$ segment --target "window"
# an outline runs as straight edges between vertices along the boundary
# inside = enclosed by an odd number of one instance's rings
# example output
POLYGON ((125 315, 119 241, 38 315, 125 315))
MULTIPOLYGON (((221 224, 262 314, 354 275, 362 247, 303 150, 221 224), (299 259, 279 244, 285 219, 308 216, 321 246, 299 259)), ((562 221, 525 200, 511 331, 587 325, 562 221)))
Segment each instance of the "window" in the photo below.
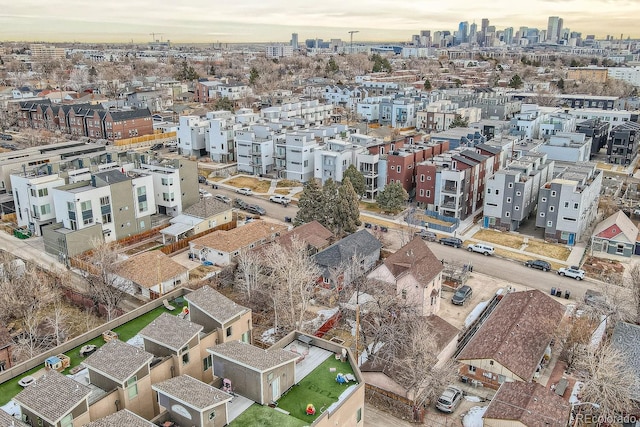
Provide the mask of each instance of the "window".
POLYGON ((489 363, 489 365, 493 366, 494 365, 494 361, 492 360, 490 360, 489 363))
POLYGON ((431 175, 427 176, 427 181, 429 181, 433 178, 430 176, 431 175))
POLYGON ((495 191, 496 196, 497 195, 499 195, 499 191, 497 188, 495 191))
POLYGON ((489 187, 487 190, 487 194, 491 194, 491 190, 489 187))
POLYGON ((182 354, 182 363, 183 365, 187 365, 189 362, 189 354, 190 353, 186 352, 182 354))
POLYGON ((551 227, 553 226, 553 222, 552 221, 548 221, 547 223, 547 227, 551 227))
POLYGON ((226 329, 226 337, 230 337, 232 334, 232 328, 231 326, 226 329))
POLYGON ((214 419, 216 415, 215 410, 212 410, 209 414, 208 418, 209 420, 213 420, 214 419))
POLYGON ((545 212, 541 212, 540 215, 540 217, 545 217, 545 212))
POLYGON ((511 203, 512 199, 509 197, 506 198, 506 203, 511 203))
POLYGON ((407 298, 407 290, 405 289, 404 288, 401 292, 402 298, 405 299, 407 298))
POLYGON ((208 356, 203 359, 203 371, 206 371, 212 367, 212 363, 211 356, 208 356))
POLYGON ((128 398, 130 399, 135 398, 138 394, 137 380, 137 376, 134 375, 134 376, 128 379, 126 384, 127 386, 127 390, 128 398))
POLYGON ((549 206, 549 210, 550 212, 554 212, 554 206, 549 206))
POLYGON ((38 197, 43 197, 48 195, 48 188, 38 189, 38 197))
POLYGON ((356 422, 359 423, 362 419, 362 408, 358 408, 356 412, 356 422))
POLYGON ((574 208, 576 211, 579 207, 579 203, 574 203, 574 208))
MULTIPOLYGON (((73 427, 73 414, 71 413, 69 413, 61 419, 60 424, 61 427, 73 427)), ((40 424, 42 420, 40 418, 39 421, 39 425, 40 424)))
POLYGON ((173 192, 171 193, 163 193, 163 201, 172 202, 175 200, 175 196, 173 192))
POLYGON ((565 202, 564 205, 565 208, 569 208, 569 202, 565 202))
POLYGON ((80 203, 81 207, 81 213, 84 226, 85 225, 92 224, 93 222, 93 214, 92 210, 91 201, 84 201, 80 203))
POLYGON ((426 197, 430 197, 430 190, 427 190, 426 193, 426 197))
POLYGON ((551 191, 551 197, 556 197, 557 192, 555 191, 551 191))
POLYGON ((469 365, 468 370, 471 373, 475 373, 477 369, 475 366, 471 365, 469 365))
POLYGON ((521 196, 522 195, 521 191, 516 191, 516 196, 521 196))
POLYGON ((103 196, 105 197, 100 197, 100 205, 103 206, 110 205, 110 197, 108 196, 103 196))
POLYGON ((328 284, 330 283, 330 279, 326 277, 323 277, 323 282, 324 284, 328 284))
POLYGON ((546 197, 542 197, 541 202, 546 202, 547 200, 547 198, 546 197))
POLYGON ((425 180, 425 176, 426 175, 422 174, 420 176, 420 182, 424 182, 425 180))
POLYGON ((420 196, 424 196, 424 189, 420 189, 419 194, 420 196))
POLYGON ((107 213, 102 215, 102 222, 103 224, 107 224, 112 222, 112 217, 111 213, 107 213))
POLYGON ((50 214, 51 212, 51 208, 50 204, 48 204, 40 206, 40 210, 42 215, 50 214))
POLYGON ((166 186, 167 185, 173 185, 173 178, 171 177, 163 177, 161 180, 161 184, 166 186))
POLYGON ((513 183, 509 183, 508 186, 508 188, 513 188, 513 183))
POLYGON ((520 211, 519 210, 520 207, 516 205, 514 208, 516 211, 520 211))
POLYGON ((505 212, 505 217, 510 217, 510 212, 505 212))

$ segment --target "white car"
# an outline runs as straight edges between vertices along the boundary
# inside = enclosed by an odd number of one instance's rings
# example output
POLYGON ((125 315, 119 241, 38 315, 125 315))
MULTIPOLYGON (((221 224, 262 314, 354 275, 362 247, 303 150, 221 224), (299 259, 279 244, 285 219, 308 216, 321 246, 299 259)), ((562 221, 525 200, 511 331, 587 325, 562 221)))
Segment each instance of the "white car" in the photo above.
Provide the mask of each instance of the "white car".
POLYGON ((249 195, 248 196, 253 194, 252 190, 248 188, 239 188, 236 190, 236 194, 237 193, 245 195, 249 195))
POLYGON ((285 196, 281 195, 273 195, 268 199, 272 202, 277 203, 284 205, 288 205, 291 201, 291 199, 285 196))
POLYGON ((475 252, 480 253, 486 256, 493 255, 495 250, 492 246, 485 244, 481 243, 477 243, 475 244, 471 244, 467 246, 467 250, 471 252, 475 252))
POLYGON ((210 198, 214 196, 209 192, 201 189, 200 190, 199 188, 199 193, 201 198, 210 198))
POLYGON ((568 277, 573 278, 577 280, 582 280, 584 279, 585 271, 578 268, 579 267, 572 266, 571 267, 565 268, 561 268, 557 271, 559 275, 568 277))
POLYGON ((231 204, 232 200, 228 196, 220 194, 217 194, 213 197, 217 200, 227 204, 231 204))

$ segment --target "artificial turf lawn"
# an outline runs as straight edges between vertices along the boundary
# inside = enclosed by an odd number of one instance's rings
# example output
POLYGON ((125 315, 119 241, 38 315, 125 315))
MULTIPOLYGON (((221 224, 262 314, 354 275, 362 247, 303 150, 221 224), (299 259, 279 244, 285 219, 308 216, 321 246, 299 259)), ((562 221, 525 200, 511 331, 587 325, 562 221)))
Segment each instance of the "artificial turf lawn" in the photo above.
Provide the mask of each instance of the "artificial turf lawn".
POLYGON ((253 404, 238 417, 229 424, 230 427, 301 427, 309 425, 309 422, 287 415, 267 406, 263 406, 258 404, 253 404))
POLYGON ((347 374, 353 374, 354 372, 349 362, 342 362, 331 356, 300 381, 299 385, 294 385, 278 402, 278 407, 290 412, 291 416, 295 417, 310 424, 325 410, 332 404, 337 402, 338 398, 353 382, 342 384, 336 383, 336 377, 338 373, 347 374), (314 404, 316 411, 316 415, 306 415, 306 408, 309 403, 314 404), (335 372, 330 372, 330 368, 336 368, 335 372))
MULTIPOLYGON (((119 335, 119 339, 124 342, 134 337, 141 330, 164 312, 169 312, 164 306, 160 306, 114 329, 119 335)), ((23 389, 18 385, 18 381, 24 376, 33 374, 45 366, 42 365, 22 374, 15 378, 0 384, 0 405, 4 405, 23 389)), ((80 350, 82 346, 91 344, 100 347, 105 343, 101 335, 72 349, 64 353, 70 357, 70 366, 62 374, 69 374, 69 370, 79 365, 84 358, 80 356, 80 350)), ((177 304, 174 302, 170 302, 176 309, 170 312, 172 314, 178 314, 182 309, 182 304, 177 304)))

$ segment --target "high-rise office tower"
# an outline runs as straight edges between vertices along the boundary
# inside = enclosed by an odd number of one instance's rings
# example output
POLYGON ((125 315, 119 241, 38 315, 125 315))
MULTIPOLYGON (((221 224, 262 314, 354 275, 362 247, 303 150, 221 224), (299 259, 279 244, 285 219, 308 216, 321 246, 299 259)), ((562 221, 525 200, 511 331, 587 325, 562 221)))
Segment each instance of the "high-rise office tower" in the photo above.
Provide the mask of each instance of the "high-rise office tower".
POLYGON ((556 16, 552 16, 548 18, 548 24, 546 36, 546 40, 555 43, 557 43, 561 37, 563 24, 563 19, 556 16))
POLYGON ((468 40, 470 44, 476 44, 477 42, 477 25, 474 21, 470 26, 468 40))
POLYGON ((481 29, 480 44, 485 47, 486 43, 487 29, 489 26, 489 19, 485 18, 484 17, 481 21, 481 29))
POLYGON ((291 40, 291 45, 293 49, 294 50, 298 50, 299 46, 298 45, 298 33, 292 33, 291 40))
POLYGON ((467 43, 468 39, 468 31, 469 25, 467 21, 464 21, 459 23, 458 31, 457 36, 457 44, 467 43))
POLYGON ((510 45, 513 43, 514 30, 513 27, 509 27, 504 29, 503 34, 503 40, 505 44, 510 45))

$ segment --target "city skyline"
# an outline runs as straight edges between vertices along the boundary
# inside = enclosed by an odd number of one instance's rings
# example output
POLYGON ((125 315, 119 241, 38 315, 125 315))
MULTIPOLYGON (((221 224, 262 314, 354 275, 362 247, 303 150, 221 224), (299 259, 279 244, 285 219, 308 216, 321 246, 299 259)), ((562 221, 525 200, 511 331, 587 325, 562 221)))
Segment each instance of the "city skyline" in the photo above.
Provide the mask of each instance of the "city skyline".
POLYGON ((288 43, 292 33, 298 33, 300 40, 315 38, 348 40, 350 30, 359 30, 353 41, 408 41, 421 30, 442 31, 456 31, 460 22, 476 23, 479 29, 484 17, 499 30, 509 27, 517 29, 522 26, 547 30, 548 16, 558 16, 564 19, 564 27, 583 34, 595 34, 599 39, 611 34, 614 38, 640 37, 640 32, 635 24, 635 18, 640 12, 640 4, 615 0, 607 1, 607 10, 601 10, 603 2, 594 0, 554 2, 547 0, 533 0, 526 4, 528 12, 513 9, 514 3, 506 0, 496 0, 489 6, 480 6, 465 0, 453 0, 445 4, 427 4, 413 0, 399 0, 395 2, 376 0, 341 2, 329 0, 320 4, 303 4, 274 0, 270 2, 251 0, 234 3, 218 4, 214 8, 205 0, 193 0, 187 4, 178 5, 162 0, 152 3, 142 0, 112 0, 107 3, 72 0, 46 3, 41 0, 22 0, 5 6, 0 13, 0 40, 30 41, 149 42, 153 37, 178 43, 199 42, 267 42, 288 43))

